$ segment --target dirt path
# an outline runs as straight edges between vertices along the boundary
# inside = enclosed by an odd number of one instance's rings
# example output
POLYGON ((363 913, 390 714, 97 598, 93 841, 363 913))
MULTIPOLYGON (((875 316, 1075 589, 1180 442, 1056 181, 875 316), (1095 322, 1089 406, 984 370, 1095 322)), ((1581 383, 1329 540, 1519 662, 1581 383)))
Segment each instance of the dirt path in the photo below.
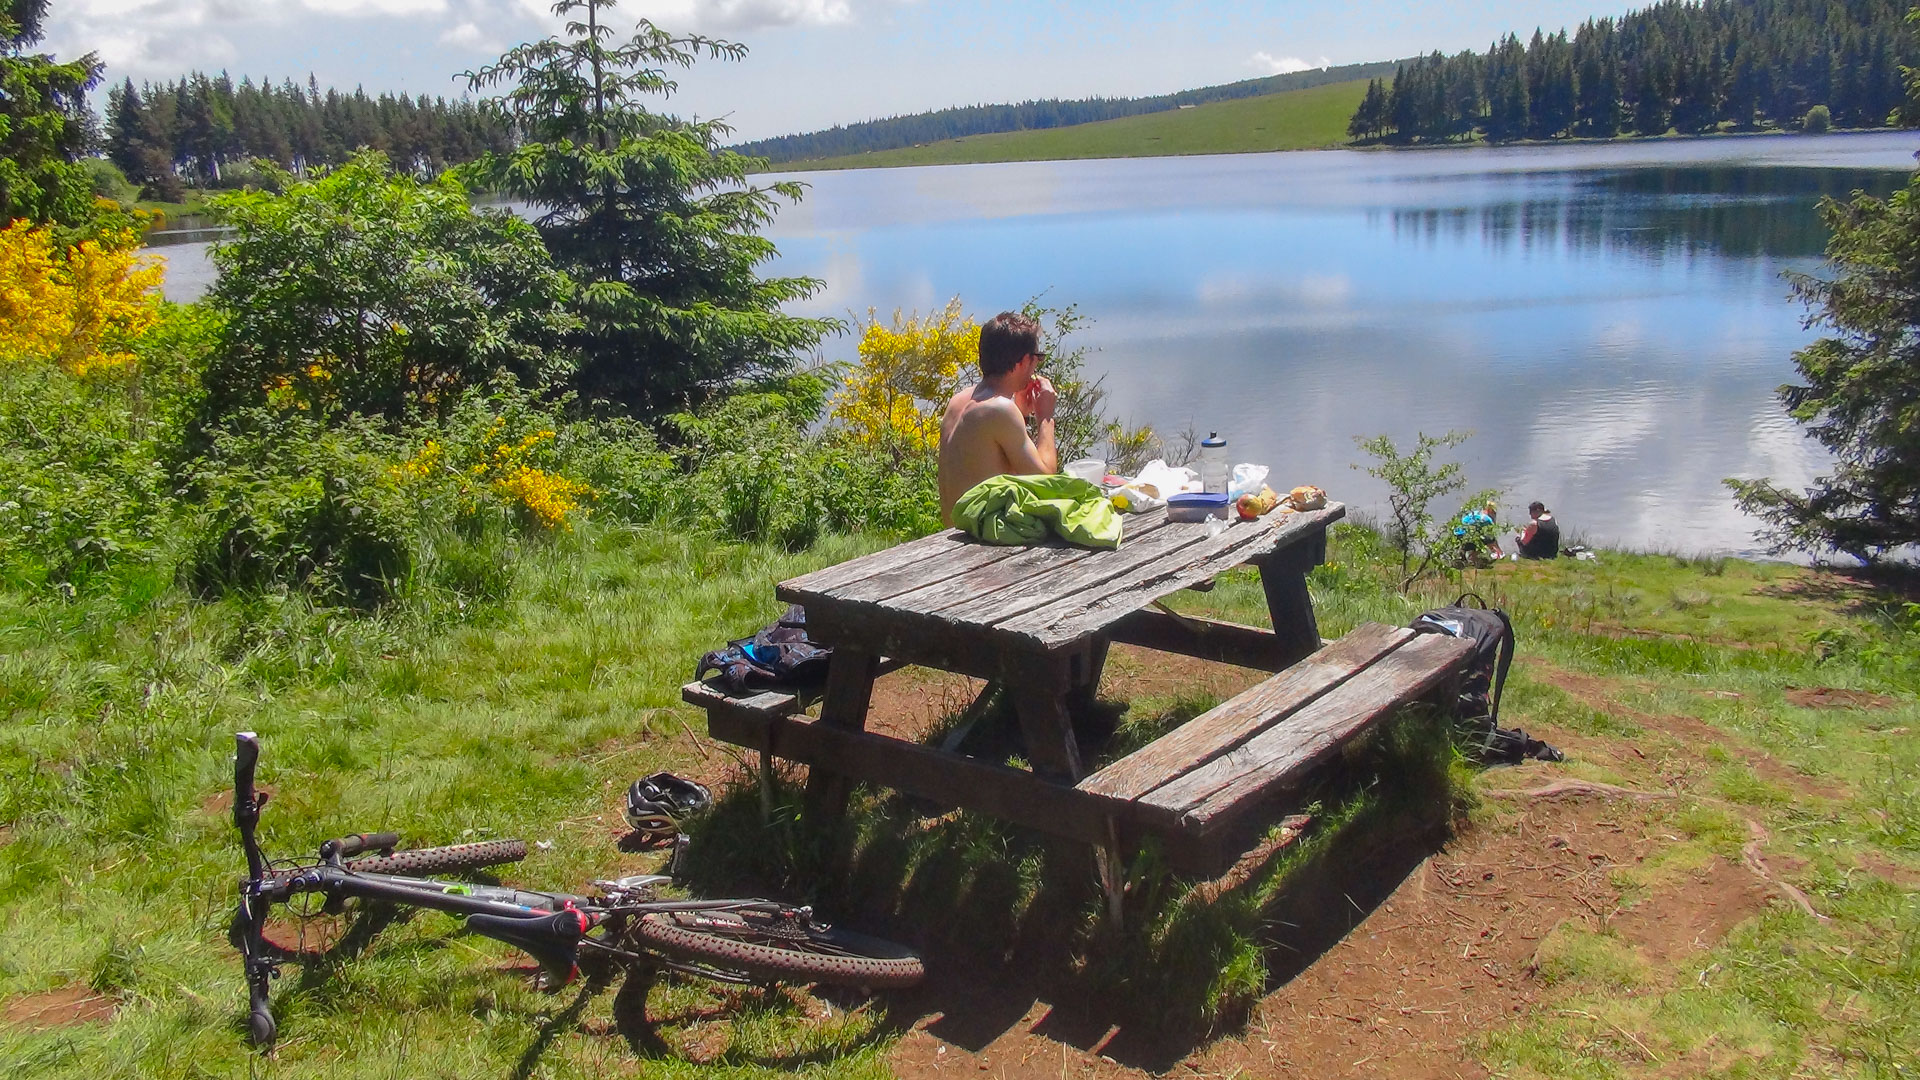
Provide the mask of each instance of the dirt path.
MULTIPOLYGON (((1538 965, 1543 943, 1558 929, 1608 932, 1631 948, 1655 986, 1695 975, 1686 965, 1770 902, 1791 902, 1763 876, 1766 866, 1718 859, 1670 875, 1644 896, 1626 898, 1613 871, 1633 867, 1679 839, 1666 817, 1674 796, 1711 772, 1713 746, 1791 791, 1831 796, 1835 791, 1696 719, 1622 711, 1601 680, 1549 668, 1543 677, 1587 703, 1631 720, 1647 733, 1647 751, 1624 747, 1621 739, 1587 739, 1545 724, 1536 734, 1622 766, 1623 783, 1646 783, 1649 798, 1624 797, 1602 785, 1573 785, 1530 796, 1567 773, 1553 766, 1533 765, 1484 775, 1489 811, 1435 854, 1383 885, 1377 905, 1354 904, 1352 929, 1324 952, 1281 974, 1242 1030, 1183 1051, 1102 1022, 1083 1002, 1056 1008, 1012 974, 970 970, 932 996, 948 1009, 920 1015, 890 1054, 889 1064, 902 1077, 1210 1076, 1390 1076, 1397 1080, 1485 1076, 1474 1041, 1536 1010, 1551 1008, 1557 991, 1538 965)), ((1193 661, 1193 670, 1154 671, 1145 677, 1230 695, 1247 672, 1193 661)), ((907 704, 929 687, 902 685, 897 699, 907 704)), ((894 724, 912 726, 904 711, 894 724)), ((1269 967, 1288 962, 1276 952, 1269 967)))

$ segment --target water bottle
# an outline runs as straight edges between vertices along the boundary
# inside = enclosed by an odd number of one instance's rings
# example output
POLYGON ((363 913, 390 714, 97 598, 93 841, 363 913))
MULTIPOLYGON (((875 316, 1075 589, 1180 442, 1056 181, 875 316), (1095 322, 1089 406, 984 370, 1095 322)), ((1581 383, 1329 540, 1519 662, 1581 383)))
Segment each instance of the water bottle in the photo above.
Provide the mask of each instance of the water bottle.
POLYGON ((1211 432, 1208 438, 1200 442, 1199 471, 1205 492, 1225 494, 1229 491, 1230 469, 1227 456, 1227 442, 1215 432, 1211 432))

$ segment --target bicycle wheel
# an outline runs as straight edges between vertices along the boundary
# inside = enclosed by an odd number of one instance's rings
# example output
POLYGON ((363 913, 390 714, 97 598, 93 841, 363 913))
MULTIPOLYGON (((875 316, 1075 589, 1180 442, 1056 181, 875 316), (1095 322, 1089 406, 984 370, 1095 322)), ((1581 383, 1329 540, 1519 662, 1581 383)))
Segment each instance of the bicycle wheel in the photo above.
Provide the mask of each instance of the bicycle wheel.
POLYGON ((880 989, 914 986, 925 974, 920 958, 902 946, 842 929, 816 926, 805 921, 752 912, 691 911, 649 914, 633 923, 629 932, 644 945, 672 957, 702 962, 752 977, 780 981, 804 981, 880 989))
POLYGON ((526 842, 519 840, 497 840, 433 848, 397 851, 389 856, 370 856, 347 861, 344 865, 346 869, 357 872, 412 876, 468 871, 523 859, 527 851, 526 842))

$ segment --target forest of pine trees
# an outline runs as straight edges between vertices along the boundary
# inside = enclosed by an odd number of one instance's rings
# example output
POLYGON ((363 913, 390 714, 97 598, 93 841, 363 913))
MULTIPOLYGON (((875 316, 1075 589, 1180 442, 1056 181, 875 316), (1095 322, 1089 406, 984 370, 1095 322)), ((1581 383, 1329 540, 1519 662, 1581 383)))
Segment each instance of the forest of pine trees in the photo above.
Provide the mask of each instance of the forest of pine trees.
POLYGON ((264 158, 300 174, 314 166, 340 164, 362 145, 386 152, 397 168, 429 175, 450 164, 472 160, 487 150, 508 151, 513 142, 510 130, 469 101, 387 94, 371 97, 359 88, 349 94, 319 88, 311 77, 304 88, 287 79, 278 86, 243 78, 237 87, 225 73, 211 77, 195 72, 172 84, 134 86, 130 79, 108 91, 106 146, 108 156, 150 198, 178 201, 184 187, 230 187, 252 173, 247 162, 264 158))
POLYGON ((1573 35, 1536 32, 1525 46, 1511 33, 1481 54, 1466 50, 1449 57, 1439 52, 1399 64, 1389 84, 1373 79, 1348 128, 1356 140, 1441 141, 1481 135, 1491 141, 1710 132, 1716 130, 1797 129, 1811 108, 1824 104, 1835 127, 1881 127, 1905 98, 1901 66, 1920 66, 1920 48, 1904 22, 1906 7, 1901 0, 1669 0, 1618 18, 1589 19, 1573 35))

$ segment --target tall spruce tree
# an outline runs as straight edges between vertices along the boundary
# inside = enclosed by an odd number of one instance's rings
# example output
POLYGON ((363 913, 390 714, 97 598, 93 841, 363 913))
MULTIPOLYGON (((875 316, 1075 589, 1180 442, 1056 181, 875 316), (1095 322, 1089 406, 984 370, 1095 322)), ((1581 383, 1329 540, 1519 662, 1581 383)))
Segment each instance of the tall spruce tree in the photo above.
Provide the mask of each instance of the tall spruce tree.
POLYGON ((1823 200, 1820 213, 1833 234, 1826 250, 1831 277, 1794 276, 1795 293, 1816 310, 1811 320, 1836 332, 1797 352, 1793 359, 1802 381, 1779 388, 1779 397, 1791 416, 1834 454, 1834 470, 1803 491, 1783 489, 1769 480, 1728 480, 1742 508, 1767 522, 1763 537, 1777 550, 1837 550, 1869 561, 1899 546, 1920 543, 1920 175, 1886 201, 1858 192, 1849 202, 1823 200))
POLYGON ((802 187, 790 181, 757 187, 746 180, 754 160, 720 148, 725 125, 658 114, 641 105, 647 95, 667 96, 677 87, 667 74, 702 59, 739 59, 745 46, 700 36, 675 36, 642 19, 633 37, 616 45, 603 17, 615 0, 560 0, 552 10, 569 20, 562 35, 518 46, 467 78, 473 89, 506 88, 487 105, 519 131, 524 141, 509 152, 487 154, 468 169, 477 186, 525 200, 542 212, 536 222, 556 262, 577 280, 584 327, 572 337, 583 358, 576 385, 583 399, 643 416, 681 407, 736 380, 782 372, 839 326, 835 321, 783 314, 781 304, 812 296, 824 283, 805 277, 761 278, 755 270, 776 251, 757 231, 775 214, 778 198, 800 199, 802 187))
POLYGON ((39 41, 47 0, 0 0, 0 224, 19 218, 78 227, 92 217, 93 188, 79 160, 94 137, 93 119, 84 96, 99 79, 101 64, 91 52, 74 61, 61 62, 45 54, 29 54, 25 50, 39 41))

